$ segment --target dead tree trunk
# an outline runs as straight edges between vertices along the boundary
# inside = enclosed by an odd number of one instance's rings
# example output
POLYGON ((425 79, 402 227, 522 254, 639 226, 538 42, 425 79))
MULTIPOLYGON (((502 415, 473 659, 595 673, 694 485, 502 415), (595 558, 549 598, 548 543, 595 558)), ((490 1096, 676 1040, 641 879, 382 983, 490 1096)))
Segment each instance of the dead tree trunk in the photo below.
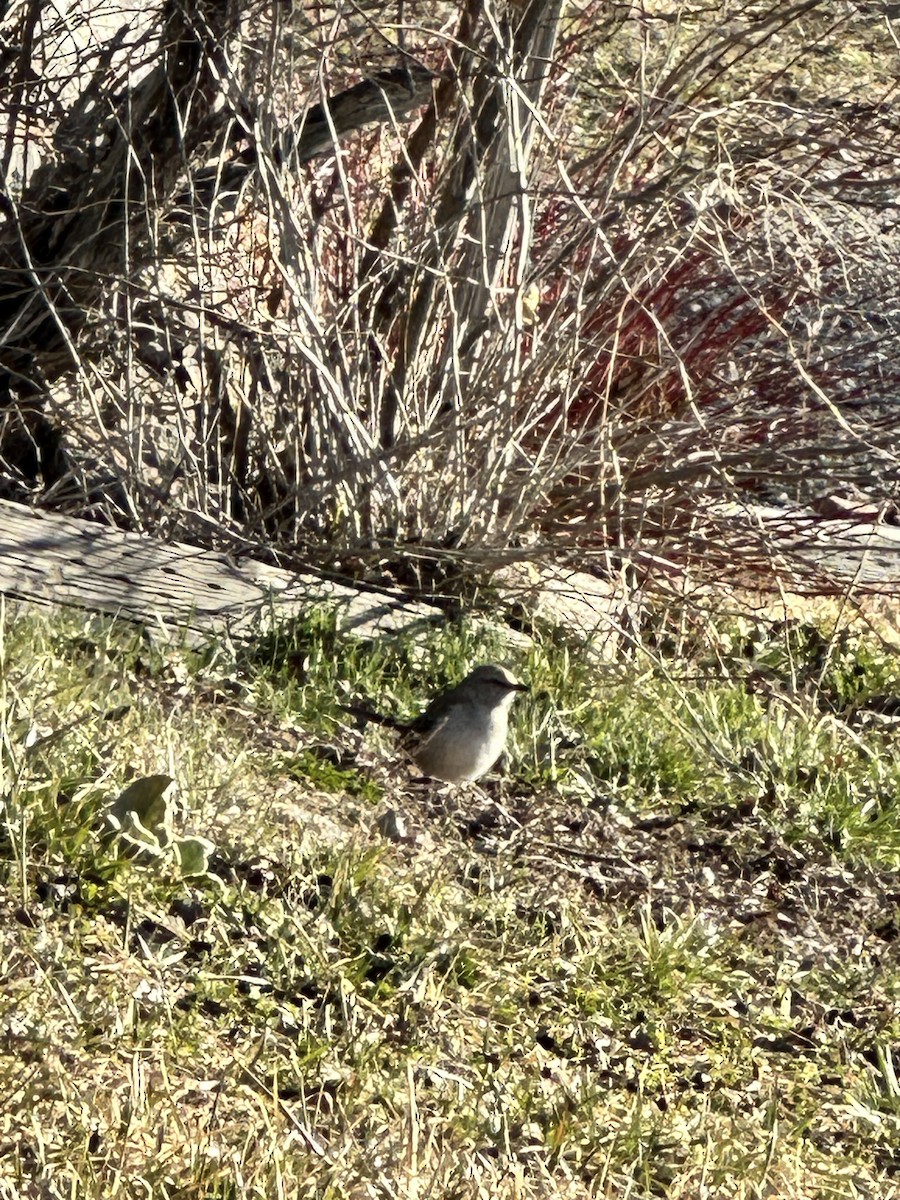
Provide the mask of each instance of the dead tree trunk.
MULTIPOLYGON (((385 334, 399 344, 395 361, 383 392, 380 425, 385 446, 392 444, 395 416, 405 389, 422 385, 413 378, 423 345, 434 340, 437 328, 443 328, 442 368, 430 374, 437 388, 451 359, 466 372, 471 363, 460 364, 459 354, 471 361, 481 337, 492 329, 491 314, 498 301, 498 290, 511 297, 521 288, 532 239, 529 165, 543 90, 547 82, 563 8, 562 0, 535 0, 497 5, 471 0, 461 15, 454 66, 457 78, 470 84, 469 106, 457 109, 457 128, 435 215, 431 253, 412 275, 397 276, 381 286, 379 311, 385 334), (448 312, 452 313, 452 328, 444 326, 448 312)), ((396 190, 375 228, 371 240, 376 247, 389 236, 392 218, 410 170, 400 167, 396 190)), ((422 159, 426 147, 420 144, 437 123, 422 122, 404 160, 411 166, 422 159)), ((439 88, 435 105, 438 112, 460 94, 458 88, 439 88)))
MULTIPOLYGON (((167 0, 158 34, 156 61, 135 83, 126 68, 123 92, 110 97, 110 63, 128 33, 123 27, 88 80, 76 79, 80 94, 55 129, 52 156, 17 190, 5 170, 0 188, 0 491, 10 497, 52 485, 66 473, 65 446, 48 412, 49 387, 79 363, 79 341, 111 288, 133 279, 156 253, 156 216, 179 199, 198 153, 229 122, 246 144, 215 178, 199 173, 189 193, 192 203, 209 203, 212 187, 238 189, 257 162, 253 115, 222 103, 222 80, 229 77, 228 47, 247 9, 234 0, 167 0)), ((312 107, 300 128, 283 133, 272 157, 301 161, 332 150, 336 138, 370 123, 398 118, 430 95, 430 72, 401 68, 384 72, 312 107)), ((25 60, 14 73, 11 60, 0 64, 0 110, 8 116, 4 127, 7 169, 13 145, 27 143, 30 128, 39 121, 30 85, 39 73, 25 60)), ((20 12, 19 27, 8 40, 27 56, 34 43, 43 5, 35 0, 20 12)))
MULTIPOLYGON (((111 283, 139 264, 148 242, 148 216, 171 191, 198 142, 209 133, 207 125, 218 90, 213 65, 221 66, 221 49, 235 30, 241 7, 230 0, 169 0, 164 13, 157 65, 113 107, 104 94, 108 64, 104 59, 55 133, 57 155, 29 181, 19 198, 7 186, 0 195, 0 407, 4 415, 0 454, 8 473, 33 485, 41 475, 45 483, 53 482, 64 469, 60 436, 44 413, 48 386, 77 363, 76 344, 92 310, 111 283)), ((27 87, 22 85, 17 96, 7 94, 7 105, 27 106, 27 87)), ((35 21, 39 5, 32 5, 27 20, 35 21)))

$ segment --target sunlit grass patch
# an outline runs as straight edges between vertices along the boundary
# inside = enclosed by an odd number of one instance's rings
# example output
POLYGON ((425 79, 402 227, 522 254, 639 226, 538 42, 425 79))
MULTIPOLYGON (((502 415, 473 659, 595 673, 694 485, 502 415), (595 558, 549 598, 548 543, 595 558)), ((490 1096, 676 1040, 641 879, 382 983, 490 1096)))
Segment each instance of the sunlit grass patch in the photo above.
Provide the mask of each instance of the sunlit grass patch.
POLYGON ((509 1196, 667 1195, 676 1197, 843 1196, 849 1178, 889 1195, 896 1119, 899 882, 893 725, 858 720, 862 701, 891 687, 893 660, 871 645, 835 642, 808 634, 785 655, 766 648, 767 686, 749 676, 761 659, 698 640, 691 657, 665 657, 657 647, 598 664, 561 638, 537 635, 528 650, 458 624, 418 644, 352 642, 319 616, 246 652, 159 653, 128 629, 86 627, 84 617, 7 616, 3 631, 1 912, 6 986, 0 1005, 0 1084, 10 1100, 0 1120, 0 1180, 23 1191, 43 1180, 98 1199, 121 1187, 160 1194, 361 1195, 381 1186, 509 1196), (406 717, 480 660, 507 663, 533 690, 516 703, 504 786, 482 795, 410 788, 388 737, 362 743, 337 705, 358 695, 406 717), (102 834, 104 814, 131 779, 173 777, 173 823, 213 843, 206 873, 185 879, 171 858, 130 858, 102 834), (388 806, 406 814, 412 834, 394 841, 378 835, 373 816, 388 806))

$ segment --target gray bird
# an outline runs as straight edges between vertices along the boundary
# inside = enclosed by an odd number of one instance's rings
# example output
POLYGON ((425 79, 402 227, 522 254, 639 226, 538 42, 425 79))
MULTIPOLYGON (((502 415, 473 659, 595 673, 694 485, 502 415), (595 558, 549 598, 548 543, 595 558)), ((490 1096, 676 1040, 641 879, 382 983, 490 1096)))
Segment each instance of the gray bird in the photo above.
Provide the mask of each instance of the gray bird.
POLYGON ((489 771, 503 751, 507 739, 509 710, 517 694, 529 690, 510 671, 496 664, 485 664, 475 668, 456 686, 436 696, 420 716, 408 724, 361 706, 346 706, 345 710, 366 721, 371 721, 397 730, 401 735, 401 745, 424 775, 446 782, 459 783, 475 780, 489 771))

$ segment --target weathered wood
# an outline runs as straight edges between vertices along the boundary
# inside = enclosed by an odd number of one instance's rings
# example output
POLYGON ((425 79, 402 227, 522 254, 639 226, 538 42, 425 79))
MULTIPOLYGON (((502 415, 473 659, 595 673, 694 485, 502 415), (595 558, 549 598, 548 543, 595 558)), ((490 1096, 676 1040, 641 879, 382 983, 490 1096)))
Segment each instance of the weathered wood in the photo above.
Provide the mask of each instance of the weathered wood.
MULTIPOLYGON (((433 82, 440 76, 417 64, 410 64, 379 72, 313 105, 300 121, 285 130, 276 146, 268 150, 279 164, 303 163, 320 156, 335 153, 340 138, 375 124, 396 123, 408 119, 413 111, 430 101, 433 82)), ((178 197, 169 219, 179 220, 194 213, 197 205, 209 208, 214 200, 240 191, 255 170, 261 149, 251 137, 249 146, 225 165, 197 171, 192 177, 190 190, 178 197), (187 206, 188 214, 178 210, 187 206)), ((248 140, 249 131, 237 123, 233 135, 234 141, 248 140)))
POLYGON ((229 0, 191 0, 190 5, 167 0, 160 14, 162 51, 156 63, 127 94, 112 120, 107 116, 110 102, 96 103, 109 63, 102 58, 85 90, 85 99, 65 114, 54 134, 56 145, 80 148, 60 163, 54 155, 29 181, 18 205, 4 191, 0 232, 0 332, 0 405, 13 406, 21 394, 38 404, 47 384, 74 366, 72 346, 88 315, 112 279, 120 278, 128 263, 132 271, 153 252, 148 239, 141 235, 148 222, 147 205, 153 203, 147 180, 158 195, 167 196, 183 169, 183 163, 203 137, 204 120, 211 115, 220 93, 216 75, 221 46, 238 30, 240 9, 229 0))
MULTIPOLYGON (((421 633, 444 620, 441 610, 394 593, 340 584, 309 571, 297 573, 181 543, 164 543, 88 521, 37 511, 0 499, 0 594, 25 602, 66 605, 123 617, 184 639, 189 644, 202 644, 209 636, 247 637, 279 621, 323 607, 335 613, 338 627, 363 637, 421 633)), ((782 528, 783 510, 758 510, 759 519, 768 521, 772 541, 831 574, 837 586, 862 585, 895 593, 900 576, 900 528, 846 521, 813 521, 800 538, 796 527, 782 528)), ((592 576, 567 576, 566 585, 543 578, 538 587, 554 620, 588 638, 621 623, 623 597, 592 576)), ((519 641, 506 629, 507 640, 519 641)))
POLYGON ((250 560, 233 561, 228 555, 177 543, 166 544, 90 522, 37 511, 0 500, 0 593, 25 601, 64 604, 121 616, 152 626, 170 627, 191 643, 201 642, 212 633, 244 637, 279 620, 306 613, 320 605, 335 611, 339 627, 366 637, 387 633, 416 633, 443 619, 441 610, 396 595, 339 584, 311 572, 295 573, 250 560))
MULTIPOLYGON (((96 54, 78 39, 91 36, 88 20, 78 18, 72 40, 78 99, 68 101, 60 79, 45 94, 57 96, 61 112, 51 124, 54 152, 31 174, 24 172, 21 197, 0 181, 0 446, 0 481, 6 495, 23 496, 22 484, 50 489, 70 472, 65 437, 53 418, 52 384, 77 365, 84 331, 98 307, 107 307, 112 284, 133 283, 160 252, 154 216, 172 201, 196 155, 208 152, 216 131, 233 123, 233 142, 249 140, 250 146, 220 172, 199 171, 187 197, 193 219, 197 202, 210 204, 217 192, 240 189, 257 160, 255 104, 236 111, 231 103, 242 87, 231 79, 232 42, 239 33, 245 7, 234 0, 164 0, 157 17, 142 30, 140 44, 151 45, 158 24, 158 51, 133 61, 126 6, 121 9, 122 28, 96 54)), ((303 161, 335 150, 336 140, 367 125, 401 120, 430 99, 432 72, 411 61, 380 72, 318 103, 266 153, 278 160, 303 161)), ((29 83, 40 78, 39 64, 55 43, 42 44, 39 25, 40 4, 25 7, 12 38, 34 50, 34 62, 25 59, 16 79, 0 77, 0 110, 14 114, 4 135, 9 147, 28 144, 45 119, 33 97, 45 95, 29 83)), ((165 255, 178 259, 178 248, 171 245, 165 255)), ((168 235, 175 242, 180 230, 173 224, 168 235)), ((159 368, 156 354, 148 365, 159 368)))

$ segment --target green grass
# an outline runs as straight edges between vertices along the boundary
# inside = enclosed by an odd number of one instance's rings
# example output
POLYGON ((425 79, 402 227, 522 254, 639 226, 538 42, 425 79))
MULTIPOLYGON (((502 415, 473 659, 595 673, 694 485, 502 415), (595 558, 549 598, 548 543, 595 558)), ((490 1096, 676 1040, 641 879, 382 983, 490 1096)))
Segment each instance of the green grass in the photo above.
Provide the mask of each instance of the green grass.
POLYGON ((894 1195, 900 1094, 898 770, 894 726, 869 708, 896 684, 896 657, 857 635, 794 626, 746 633, 709 627, 675 655, 648 649, 602 664, 546 632, 527 650, 465 625, 436 632, 426 645, 387 640, 375 647, 340 637, 321 613, 230 658, 223 645, 200 654, 154 648, 132 628, 77 616, 6 612, 0 631, 1 908, 0 1183, 6 1194, 208 1196, 830 1197, 894 1195), (487 794, 422 788, 396 761, 389 734, 357 732, 338 704, 364 696, 404 716, 484 658, 501 658, 532 685, 518 704, 504 783, 487 794), (100 834, 103 813, 130 780, 159 773, 175 778, 174 834, 206 837, 216 846, 207 874, 185 880, 170 856, 143 863, 100 834), (403 814, 410 836, 395 843, 377 833, 376 817, 390 807, 403 814))

